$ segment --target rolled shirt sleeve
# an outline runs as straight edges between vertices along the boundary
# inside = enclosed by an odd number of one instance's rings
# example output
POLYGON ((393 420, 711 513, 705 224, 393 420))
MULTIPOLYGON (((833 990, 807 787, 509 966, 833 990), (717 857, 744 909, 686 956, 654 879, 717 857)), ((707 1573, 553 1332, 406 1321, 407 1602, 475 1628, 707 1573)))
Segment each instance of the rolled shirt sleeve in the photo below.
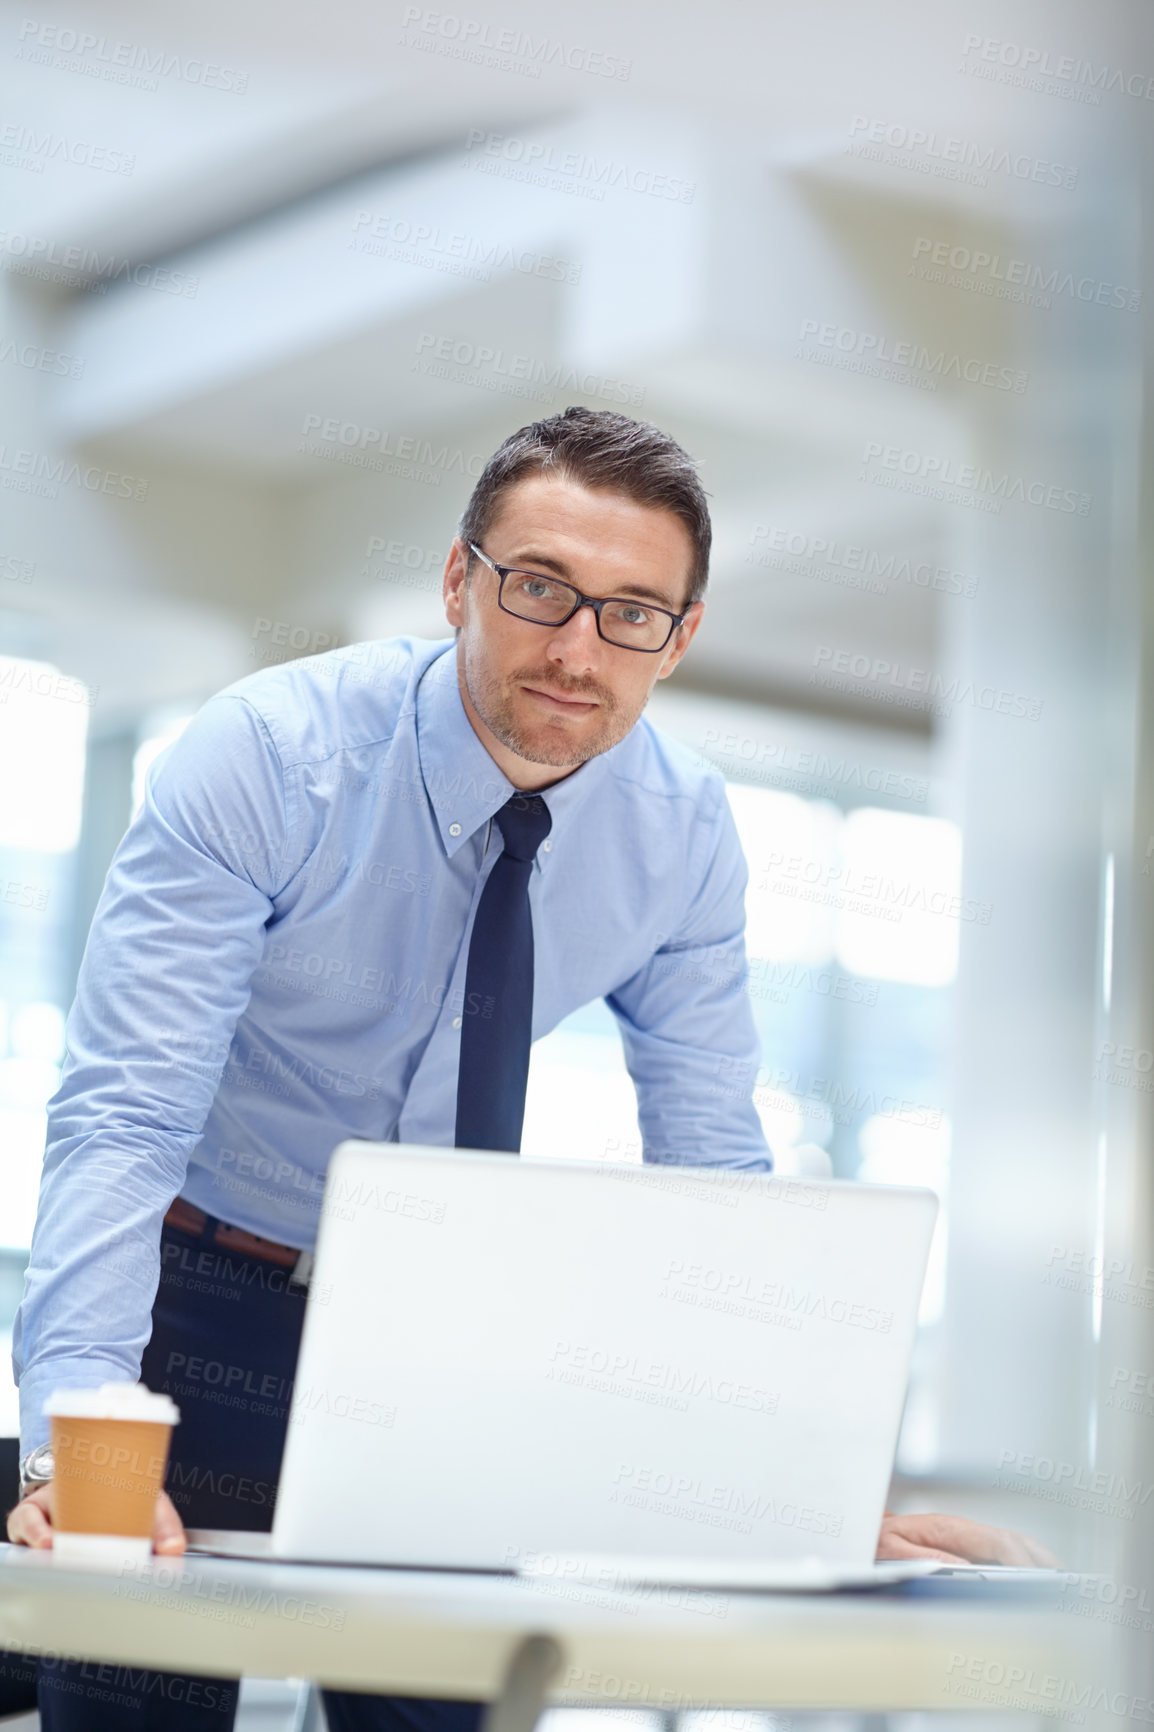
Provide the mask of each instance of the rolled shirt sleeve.
POLYGON ((644 1161, 684 1165, 714 1165, 769 1172, 773 1159, 751 1097, 761 1051, 746 987, 744 896, 749 874, 721 779, 711 784, 716 799, 712 811, 703 813, 701 851, 687 863, 690 891, 684 919, 643 967, 606 999, 621 1029, 627 1064, 636 1088, 644 1161))
POLYGON ((66 1036, 67 1053, 59 1089, 49 1104, 47 1143, 27 1283, 13 1336, 13 1368, 20 1388, 22 1448, 33 1448, 49 1434, 42 1404, 54 1389, 136 1378, 151 1329, 151 1309, 158 1283, 160 1220, 180 1188, 215 1094, 237 1021, 247 1004, 279 875, 284 872, 289 822, 281 761, 264 722, 245 699, 225 694, 210 701, 153 769, 143 805, 117 851, 92 923, 66 1036))

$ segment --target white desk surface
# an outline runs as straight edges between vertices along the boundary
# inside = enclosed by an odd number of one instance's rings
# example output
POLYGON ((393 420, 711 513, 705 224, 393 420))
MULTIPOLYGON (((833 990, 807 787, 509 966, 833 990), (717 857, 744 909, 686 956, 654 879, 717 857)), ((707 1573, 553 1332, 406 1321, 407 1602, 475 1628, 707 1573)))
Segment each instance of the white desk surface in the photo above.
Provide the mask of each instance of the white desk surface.
POLYGON ((0 1544, 0 1648, 220 1676, 308 1677, 328 1685, 389 1693, 492 1700, 515 1646, 528 1634, 549 1634, 562 1644, 565 1658, 548 1697, 555 1704, 673 1709, 694 1707, 907 1709, 1022 1708, 1053 1712, 1066 1692, 1105 1675, 1095 1647, 1103 1628, 1059 1609, 1074 1596, 1033 1597, 1003 1586, 942 1597, 880 1593, 830 1595, 693 1593, 685 1590, 624 1591, 476 1574, 330 1567, 196 1557, 154 1561, 140 1570, 111 1575, 61 1569, 45 1554, 0 1544))

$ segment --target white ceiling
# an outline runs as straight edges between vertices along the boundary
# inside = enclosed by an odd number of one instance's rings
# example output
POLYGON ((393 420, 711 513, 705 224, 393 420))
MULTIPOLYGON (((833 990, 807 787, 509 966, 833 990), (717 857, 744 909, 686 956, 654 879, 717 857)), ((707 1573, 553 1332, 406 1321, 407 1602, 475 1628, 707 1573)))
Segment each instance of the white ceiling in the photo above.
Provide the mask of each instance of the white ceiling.
MULTIPOLYGON (((84 364, 79 380, 26 380, 3 415, 7 438, 52 439, 112 466, 155 476, 153 515, 124 512, 97 533, 18 501, 15 537, 38 552, 44 580, 7 608, 42 618, 44 642, 131 599, 242 627, 269 585, 296 614, 349 631, 439 628, 435 591, 403 593, 363 574, 366 533, 386 522, 425 545, 447 543, 468 479, 449 471, 420 487, 354 466, 338 439, 303 447, 302 429, 325 421, 481 457, 513 426, 582 395, 563 385, 535 400, 494 388, 513 355, 626 384, 644 395, 637 411, 671 428, 702 460, 716 515, 715 597, 692 660, 699 680, 803 707, 854 708, 809 683, 816 645, 832 641, 869 655, 929 666, 966 603, 899 580, 883 594, 848 587, 837 561, 848 545, 955 569, 949 517, 930 502, 862 485, 855 475, 864 442, 877 438, 962 452, 1000 402, 964 381, 930 391, 845 370, 836 346, 798 338, 819 325, 1020 365, 1028 343, 1011 307, 910 279, 911 237, 928 235, 1042 259, 1061 247, 1100 191, 1122 115, 976 76, 978 38, 1099 62, 1146 52, 1128 13, 1105 20, 1071 4, 861 4, 668 6, 503 3, 494 15, 397 6, 206 3, 189 12, 166 1, 0 14, 0 66, 9 139, 27 149, 36 135, 133 158, 131 174, 24 156, 0 163, 5 211, 0 253, 18 272, 29 249, 80 247, 145 266, 144 284, 62 297, 59 285, 17 274, 10 309, 84 364), (562 160, 567 150, 695 183, 691 204, 613 188, 600 200, 578 196, 564 170, 545 188, 475 166, 489 132, 562 160), (452 235, 510 245, 579 268, 577 285, 499 267, 479 282, 452 273, 452 235), (1053 188, 992 167, 981 187, 926 171, 967 149, 1062 165, 1078 184, 1053 188), (536 77, 453 56, 463 35, 525 34, 555 60, 536 77), (433 223, 440 235, 418 262, 356 250, 358 212, 383 223, 433 223), (841 552, 795 572, 751 560, 769 527, 820 538, 841 552), (499 355, 461 381, 420 370, 436 340, 499 355), (180 57, 148 90, 104 76, 119 61, 180 57), (620 79, 556 65, 560 53, 629 65, 620 79), (880 162, 854 152, 872 128, 906 143, 880 162), (197 278, 190 297, 157 289, 161 270, 197 278), (224 67, 222 90, 198 82, 200 61, 224 67), (233 564, 236 514, 245 515, 246 562, 233 564), (70 31, 97 39, 69 55, 70 31)), ((873 707, 880 722, 925 731, 925 716, 873 707)), ((212 622, 205 641, 224 668, 212 622)))

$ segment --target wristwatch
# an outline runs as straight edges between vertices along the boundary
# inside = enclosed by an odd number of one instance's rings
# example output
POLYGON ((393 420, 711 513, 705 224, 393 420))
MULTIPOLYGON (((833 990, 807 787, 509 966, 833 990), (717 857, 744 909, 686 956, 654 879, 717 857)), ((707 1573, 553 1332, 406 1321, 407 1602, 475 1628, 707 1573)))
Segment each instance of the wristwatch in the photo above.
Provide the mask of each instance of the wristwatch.
POLYGON ((19 1471, 21 1500, 41 1486, 50 1482, 54 1473, 54 1461, 51 1444, 45 1443, 30 1451, 21 1461, 19 1471))

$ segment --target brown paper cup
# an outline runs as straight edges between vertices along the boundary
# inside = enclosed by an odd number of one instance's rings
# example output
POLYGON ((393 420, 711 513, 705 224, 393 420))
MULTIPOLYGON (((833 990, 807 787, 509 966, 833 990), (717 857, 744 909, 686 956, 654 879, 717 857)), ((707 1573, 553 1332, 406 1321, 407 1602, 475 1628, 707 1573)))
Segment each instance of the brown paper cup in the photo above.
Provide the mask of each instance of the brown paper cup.
MULTIPOLYGON (((70 1401, 64 1391, 49 1402, 54 1463, 53 1498, 53 1550, 55 1561, 112 1566, 146 1560, 150 1554, 157 1496, 162 1487, 173 1427, 168 1418, 112 1417, 90 1391, 80 1392, 70 1401), (90 1411, 61 1411, 69 1406, 90 1411)), ((157 1400, 159 1411, 174 1410, 163 1396, 157 1400)))

